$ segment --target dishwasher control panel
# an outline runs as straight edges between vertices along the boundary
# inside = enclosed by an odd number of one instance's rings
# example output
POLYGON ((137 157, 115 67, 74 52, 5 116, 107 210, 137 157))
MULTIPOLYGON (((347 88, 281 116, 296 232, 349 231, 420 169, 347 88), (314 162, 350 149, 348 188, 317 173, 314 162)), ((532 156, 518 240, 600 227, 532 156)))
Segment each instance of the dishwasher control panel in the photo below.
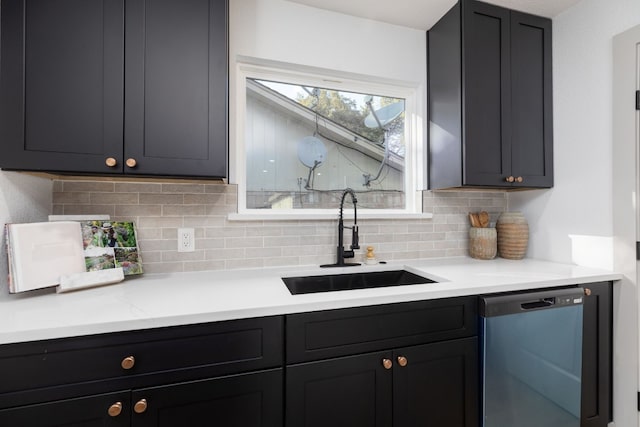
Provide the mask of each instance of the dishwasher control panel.
POLYGON ((569 305, 582 304, 583 302, 583 297, 581 296, 578 297, 574 296, 565 296, 563 297, 556 297, 556 304, 559 305, 569 305))
POLYGON ((479 312, 482 317, 488 317, 527 312, 532 311, 580 305, 584 303, 584 288, 576 287, 578 288, 556 289, 528 292, 523 292, 494 295, 496 296, 488 295, 480 298, 479 303, 479 312))

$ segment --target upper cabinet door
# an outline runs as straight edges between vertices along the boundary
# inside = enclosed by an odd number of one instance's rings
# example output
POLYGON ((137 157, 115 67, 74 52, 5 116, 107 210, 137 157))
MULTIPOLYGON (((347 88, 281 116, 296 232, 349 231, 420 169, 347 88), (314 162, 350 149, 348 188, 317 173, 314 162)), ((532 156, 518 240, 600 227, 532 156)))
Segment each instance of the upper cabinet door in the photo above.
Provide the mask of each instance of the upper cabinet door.
POLYGON ((553 186, 553 167, 551 61, 551 38, 552 24, 550 19, 530 15, 474 0, 460 0, 428 33, 429 141, 429 189, 468 187, 515 188, 544 188, 553 186))
POLYGON ((122 156, 123 85, 123 0, 3 0, 1 26, 0 113, 0 139, 2 143, 1 168, 11 169, 110 173, 123 171, 119 161, 122 156), (116 159, 116 166, 107 166, 107 158, 116 159))
POLYGON ((138 174, 226 177, 227 157, 227 91, 228 83, 227 40, 227 0, 127 0, 126 6, 125 87, 125 173, 138 174))
POLYGON ((553 183, 552 151, 553 147, 552 106, 552 38, 551 20, 513 11, 511 17, 512 135, 512 174, 516 177, 515 186, 551 187, 553 183))
POLYGON ((463 67, 464 91, 463 114, 463 154, 465 163, 463 185, 486 186, 498 186, 505 185, 505 177, 511 175, 511 156, 510 133, 511 120, 510 41, 509 33, 510 10, 499 7, 475 1, 463 3, 463 21, 465 25, 463 31, 463 67))

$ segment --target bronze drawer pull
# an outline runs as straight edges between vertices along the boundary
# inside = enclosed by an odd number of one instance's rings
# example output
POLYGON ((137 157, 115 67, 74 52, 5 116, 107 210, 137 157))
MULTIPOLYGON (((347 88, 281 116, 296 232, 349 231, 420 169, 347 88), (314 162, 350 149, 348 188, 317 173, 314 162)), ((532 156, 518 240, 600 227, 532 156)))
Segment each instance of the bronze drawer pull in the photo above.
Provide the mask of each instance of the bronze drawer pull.
POLYGON ((134 367, 135 363, 135 357, 133 356, 128 356, 124 358, 121 363, 121 367, 126 370, 128 370, 134 367))

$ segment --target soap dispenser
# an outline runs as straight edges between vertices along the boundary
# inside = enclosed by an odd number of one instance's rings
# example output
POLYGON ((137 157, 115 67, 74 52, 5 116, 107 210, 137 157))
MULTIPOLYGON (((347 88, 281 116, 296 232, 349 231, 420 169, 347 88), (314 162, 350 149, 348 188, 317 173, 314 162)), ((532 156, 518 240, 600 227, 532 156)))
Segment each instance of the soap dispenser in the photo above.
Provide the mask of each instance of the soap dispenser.
POLYGON ((374 247, 372 246, 367 246, 366 250, 367 250, 365 261, 365 264, 369 265, 373 265, 378 264, 378 263, 375 257, 374 251, 374 247))

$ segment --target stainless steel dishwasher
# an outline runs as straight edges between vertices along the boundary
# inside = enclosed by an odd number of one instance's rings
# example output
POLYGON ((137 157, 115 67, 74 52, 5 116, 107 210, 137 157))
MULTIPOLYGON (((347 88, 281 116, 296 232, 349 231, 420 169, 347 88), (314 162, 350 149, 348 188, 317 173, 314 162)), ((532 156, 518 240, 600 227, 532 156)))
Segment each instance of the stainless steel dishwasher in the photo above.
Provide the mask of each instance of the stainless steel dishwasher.
POLYGON ((483 427, 580 427, 580 415, 582 355, 582 328, 584 292, 582 288, 563 289, 482 297, 480 303, 483 377, 482 385, 483 427))

